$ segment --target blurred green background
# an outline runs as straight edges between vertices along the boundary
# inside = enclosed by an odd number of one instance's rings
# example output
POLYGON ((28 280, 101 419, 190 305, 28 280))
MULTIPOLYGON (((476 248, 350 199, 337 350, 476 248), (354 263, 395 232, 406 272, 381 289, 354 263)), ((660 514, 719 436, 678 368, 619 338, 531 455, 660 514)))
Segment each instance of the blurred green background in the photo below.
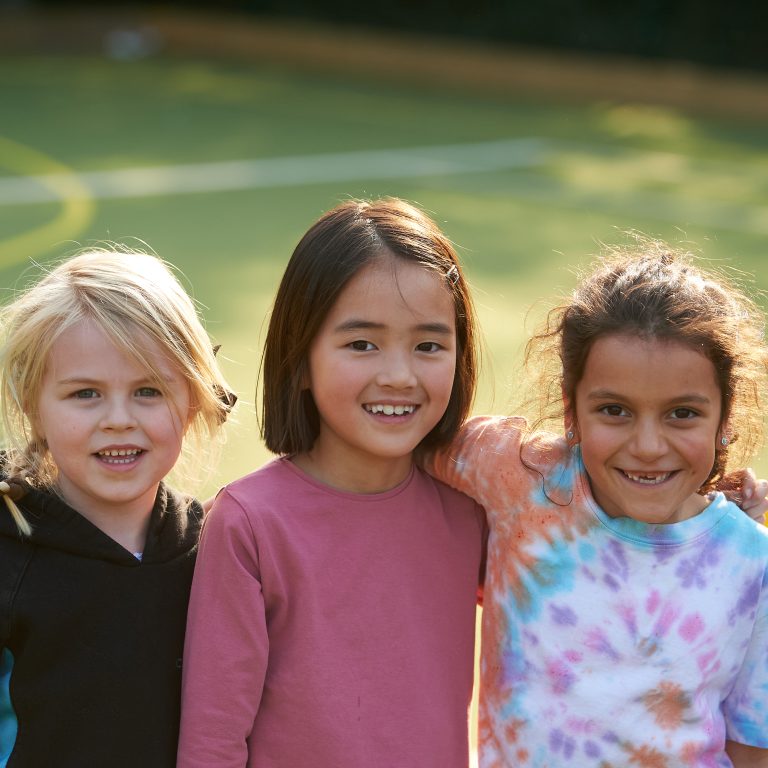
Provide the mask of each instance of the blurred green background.
MULTIPOLYGON (((740 270, 753 294, 768 288, 765 253, 768 236, 768 132, 765 118, 744 109, 733 115, 636 98, 630 84, 623 95, 559 98, 547 90, 473 87, 465 82, 380 76, 352 68, 295 67, 284 60, 164 53, 145 29, 105 43, 54 56, 37 49, 0 57, 0 283, 3 303, 43 264, 105 239, 151 249, 178 267, 203 310, 210 333, 222 346, 221 362, 240 399, 221 461, 197 492, 205 493, 261 464, 267 458, 258 436, 253 400, 266 314, 284 265, 301 234, 324 210, 349 197, 401 196, 427 209, 457 245, 473 287, 487 343, 483 380, 476 411, 511 412, 521 397, 520 354, 524 340, 548 303, 574 286, 575 269, 588 263, 604 243, 624 242, 627 230, 637 230, 698 252, 717 263, 740 270)), ((765 454, 754 463, 763 476, 768 473, 765 454)))

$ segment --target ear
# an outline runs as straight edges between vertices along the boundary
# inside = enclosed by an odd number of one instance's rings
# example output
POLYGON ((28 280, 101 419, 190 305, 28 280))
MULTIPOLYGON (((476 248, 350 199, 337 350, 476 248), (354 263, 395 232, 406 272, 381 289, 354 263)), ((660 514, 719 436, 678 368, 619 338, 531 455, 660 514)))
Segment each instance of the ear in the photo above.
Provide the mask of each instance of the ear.
POLYGON ((716 437, 716 450, 718 451, 723 450, 729 446, 733 439, 733 432, 729 420, 726 419, 719 427, 716 437))
POLYGON ((567 440, 569 444, 574 444, 579 442, 578 428, 575 410, 575 406, 567 395, 564 390, 561 390, 562 394, 564 421, 564 428, 567 440))
POLYGON ((30 442, 34 442, 45 443, 46 437, 37 409, 30 409, 28 403, 24 403, 23 412, 29 424, 31 432, 30 437, 30 442))

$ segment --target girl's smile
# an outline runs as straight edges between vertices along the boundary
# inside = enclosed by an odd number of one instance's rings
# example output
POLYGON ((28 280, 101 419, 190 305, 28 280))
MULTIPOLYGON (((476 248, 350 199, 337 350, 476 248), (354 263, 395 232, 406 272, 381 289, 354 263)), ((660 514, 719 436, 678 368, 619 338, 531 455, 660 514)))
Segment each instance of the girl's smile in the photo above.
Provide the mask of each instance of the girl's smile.
POLYGON ((625 335, 609 335, 596 339, 589 352, 582 377, 576 388, 575 423, 584 463, 595 499, 607 514, 614 517, 628 517, 652 524, 677 522, 695 516, 706 506, 708 501, 697 493, 709 476, 715 460, 715 448, 721 432, 721 397, 712 362, 692 348, 679 342, 625 335))
POLYGON ((672 472, 666 472, 657 474, 647 473, 634 473, 627 471, 623 471, 626 477, 631 480, 642 484, 657 485, 665 481, 675 473, 672 472))
POLYGON ((160 482, 174 466, 179 455, 190 412, 190 393, 184 377, 161 355, 158 345, 145 339, 149 357, 164 378, 160 384, 134 359, 117 347, 103 331, 92 323, 81 321, 64 331, 52 345, 43 379, 34 422, 39 436, 45 440, 58 469, 57 486, 66 502, 118 541, 127 521, 149 518, 160 482))
POLYGON ((456 338, 454 301, 443 276, 433 270, 385 254, 359 271, 343 289, 312 343, 309 356, 309 386, 320 417, 319 435, 311 451, 294 457, 296 464, 325 483, 354 492, 376 492, 393 487, 405 479, 410 471, 414 449, 442 418, 451 397, 456 367, 456 338))
POLYGON ((142 449, 137 447, 109 447, 111 448, 101 449, 96 452, 97 458, 107 465, 114 468, 124 467, 128 468, 136 464, 140 456, 146 452, 142 449))
POLYGON ((418 406, 411 404, 388 404, 365 404, 364 407, 366 411, 374 415, 379 414, 389 417, 395 416, 397 417, 414 413, 418 406))

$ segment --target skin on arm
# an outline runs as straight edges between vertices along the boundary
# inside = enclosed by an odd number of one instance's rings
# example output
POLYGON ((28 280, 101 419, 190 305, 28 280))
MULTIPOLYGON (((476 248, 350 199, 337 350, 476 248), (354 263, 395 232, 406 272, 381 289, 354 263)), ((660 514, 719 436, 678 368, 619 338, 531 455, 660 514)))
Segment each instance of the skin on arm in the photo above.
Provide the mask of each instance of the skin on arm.
POLYGON ((734 768, 768 768, 768 749, 748 746, 732 741, 726 741, 726 751, 733 764, 734 768))

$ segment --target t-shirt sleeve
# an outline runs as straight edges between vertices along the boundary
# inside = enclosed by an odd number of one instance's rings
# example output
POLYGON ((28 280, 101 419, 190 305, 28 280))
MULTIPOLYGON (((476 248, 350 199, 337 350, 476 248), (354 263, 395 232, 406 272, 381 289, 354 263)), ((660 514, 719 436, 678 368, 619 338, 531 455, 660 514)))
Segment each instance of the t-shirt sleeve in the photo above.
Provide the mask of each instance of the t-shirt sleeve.
POLYGON ((241 506, 225 489, 218 496, 204 525, 192 587, 188 616, 182 675, 182 711, 178 758, 178 768, 241 768, 247 764, 247 739, 251 731, 262 696, 268 656, 268 638, 256 540, 249 519, 241 506))
POLYGON ((462 427, 458 435, 448 448, 430 455, 424 463, 425 470, 441 481, 473 498, 487 510, 494 507, 500 479, 510 473, 523 472, 520 460, 520 444, 524 422, 520 419, 480 416, 468 420, 462 427))
POLYGON ((755 620, 742 665, 733 688, 724 703, 723 709, 726 722, 727 739, 753 747, 768 748, 768 573, 766 573, 761 584, 759 580, 751 587, 760 591, 755 620))

